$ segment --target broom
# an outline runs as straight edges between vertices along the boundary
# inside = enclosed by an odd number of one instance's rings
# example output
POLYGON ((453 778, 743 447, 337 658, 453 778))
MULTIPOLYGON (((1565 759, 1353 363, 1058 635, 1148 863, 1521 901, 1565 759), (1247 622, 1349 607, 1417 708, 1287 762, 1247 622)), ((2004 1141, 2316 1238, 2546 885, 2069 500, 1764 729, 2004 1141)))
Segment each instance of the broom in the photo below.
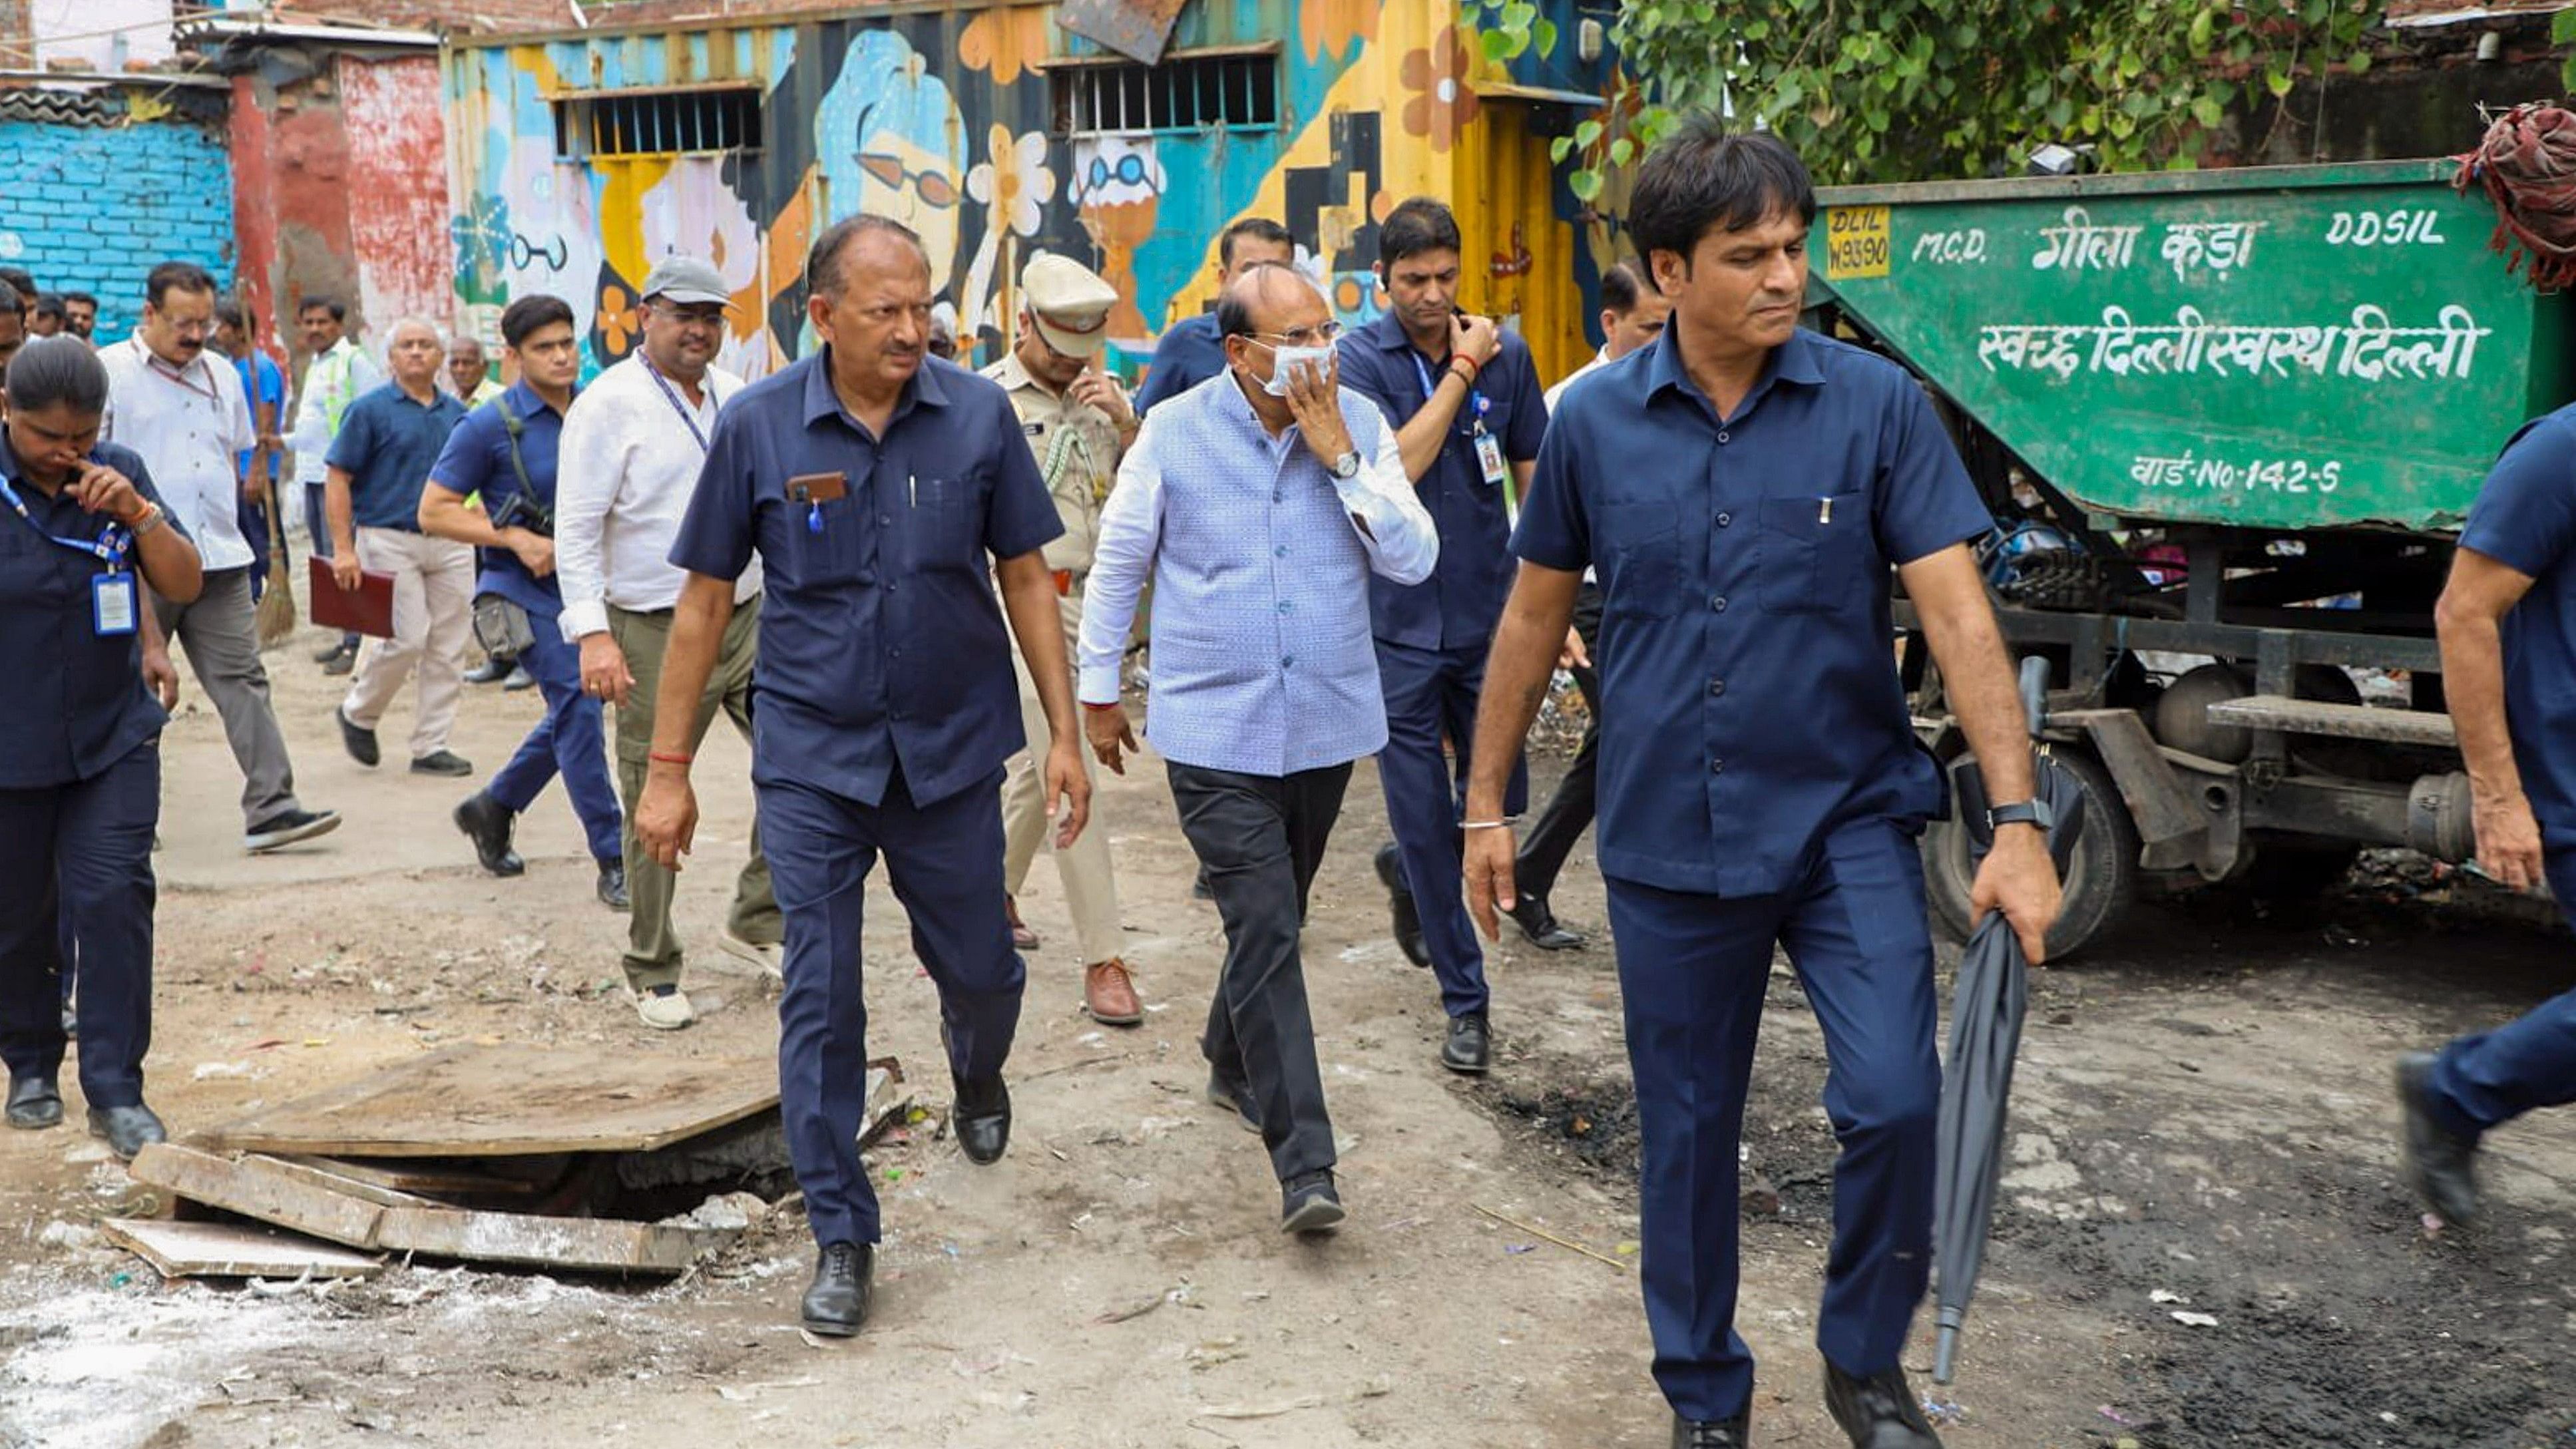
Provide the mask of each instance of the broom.
POLYGON ((272 647, 292 637, 298 627, 299 617, 291 585, 292 576, 280 506, 273 476, 263 483, 271 538, 271 551, 268 576, 257 612, 257 632, 261 648, 272 647))

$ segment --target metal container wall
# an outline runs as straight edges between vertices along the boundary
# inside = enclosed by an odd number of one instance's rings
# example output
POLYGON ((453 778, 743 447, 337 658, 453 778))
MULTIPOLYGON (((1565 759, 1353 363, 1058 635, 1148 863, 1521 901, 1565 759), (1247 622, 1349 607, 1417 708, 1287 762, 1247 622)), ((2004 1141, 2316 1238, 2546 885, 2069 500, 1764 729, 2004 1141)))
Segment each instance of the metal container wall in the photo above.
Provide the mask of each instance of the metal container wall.
POLYGON ((2288 529, 2376 526, 2428 532, 2457 529, 2490 463, 2519 426, 2571 397, 2565 300, 2535 295, 2488 244, 2496 216, 2484 196, 2451 189, 2455 162, 2425 161, 1825 190, 1810 244, 1814 286, 2083 507, 2124 519, 2288 529))

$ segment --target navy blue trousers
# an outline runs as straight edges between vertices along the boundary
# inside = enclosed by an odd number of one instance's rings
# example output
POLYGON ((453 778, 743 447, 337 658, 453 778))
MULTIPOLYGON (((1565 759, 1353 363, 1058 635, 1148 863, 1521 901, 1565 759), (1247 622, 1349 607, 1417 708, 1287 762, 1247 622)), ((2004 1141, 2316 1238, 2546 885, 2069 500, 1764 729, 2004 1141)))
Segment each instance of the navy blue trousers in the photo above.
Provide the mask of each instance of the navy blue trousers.
MULTIPOLYGON (((2538 1107, 2576 1103, 2576 989, 2542 1003, 2526 1015, 2493 1031, 2460 1037, 2441 1050, 2430 1082, 2436 1111, 2448 1116, 2453 1130, 2474 1136, 2538 1107)), ((2546 862, 2546 878, 2561 907, 2576 921, 2576 850, 2553 850, 2546 862)))
POLYGON ((877 807, 754 771, 762 841, 784 923, 784 993, 780 1006, 781 1110, 791 1157, 817 1244, 877 1242, 880 1234, 878 1201, 858 1156, 867 1060, 860 952, 865 882, 882 854, 894 893, 910 917, 914 949, 939 992, 953 1075, 977 1080, 1001 1073, 1016 1033, 1025 981, 1025 965, 1012 946, 1003 896, 1004 833, 1000 808, 1001 772, 925 807, 915 804, 899 771, 877 807))
POLYGON ((621 807, 606 761, 602 703, 581 690, 578 647, 562 640, 553 616, 532 615, 533 644, 518 659, 535 679, 548 710, 503 768, 492 776, 485 793, 512 813, 524 812, 559 772, 592 854, 600 863, 619 863, 623 860, 621 807))
POLYGON ((0 1056, 12 1078, 57 1075, 67 1048, 61 1020, 61 919, 72 919, 81 969, 76 1009, 80 1040, 78 1068, 82 1094, 94 1109, 142 1102, 142 1064, 150 1043, 154 907, 158 896, 150 852, 160 810, 161 757, 157 739, 139 746, 90 780, 57 787, 0 791, 0 1056))
POLYGON ((1830 1065, 1823 1100, 1841 1147, 1834 1174, 1834 1229, 1816 1341, 1828 1361, 1861 1376, 1894 1366, 1928 1282, 1936 1164, 1934 1127, 1941 1083, 1934 1041, 1937 1014, 1922 872, 1913 837, 1891 822, 1869 818, 1833 829, 1802 881, 1786 894, 1733 898, 1673 892, 1614 878, 1606 881, 1641 1125, 1641 1273, 1657 1381, 1675 1412, 1692 1419, 1719 1420, 1746 1410, 1753 1389, 1753 1361, 1734 1324, 1738 1292, 1738 1146, 1749 1077, 1775 942, 1786 948, 1822 1028, 1830 1065))
MULTIPOLYGON (((1484 676, 1487 648, 1428 650, 1375 640, 1390 739, 1378 758, 1381 783, 1405 881, 1414 898, 1448 1016, 1486 1011, 1489 1000, 1482 952, 1464 902, 1460 826, 1478 699, 1484 676), (1443 748, 1444 737, 1455 750, 1454 769, 1443 748)), ((1506 812, 1517 815, 1526 805, 1526 763, 1516 763, 1507 791, 1506 812)))

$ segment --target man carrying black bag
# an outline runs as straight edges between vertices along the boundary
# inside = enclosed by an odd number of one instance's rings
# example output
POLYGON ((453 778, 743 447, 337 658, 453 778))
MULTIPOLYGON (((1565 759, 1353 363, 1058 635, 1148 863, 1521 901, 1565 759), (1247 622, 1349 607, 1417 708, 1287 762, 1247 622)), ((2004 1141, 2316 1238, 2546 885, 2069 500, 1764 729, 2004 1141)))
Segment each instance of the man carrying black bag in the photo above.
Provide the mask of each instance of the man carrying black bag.
POLYGON ((497 876, 519 876, 525 864, 511 846, 515 820, 559 772, 597 864, 597 895, 614 910, 627 908, 620 805, 605 762, 602 702, 582 690, 578 650, 564 641, 556 622, 563 606, 555 577, 552 515, 563 416, 574 395, 581 357, 570 307, 559 298, 534 294, 514 301, 501 317, 503 339, 522 381, 473 411, 452 433, 425 487, 418 519, 424 532, 480 547, 475 626, 487 650, 514 652, 538 683, 548 710, 503 768, 453 812, 457 826, 472 840, 483 868, 497 876), (465 497, 480 493, 482 512, 464 506, 465 497))

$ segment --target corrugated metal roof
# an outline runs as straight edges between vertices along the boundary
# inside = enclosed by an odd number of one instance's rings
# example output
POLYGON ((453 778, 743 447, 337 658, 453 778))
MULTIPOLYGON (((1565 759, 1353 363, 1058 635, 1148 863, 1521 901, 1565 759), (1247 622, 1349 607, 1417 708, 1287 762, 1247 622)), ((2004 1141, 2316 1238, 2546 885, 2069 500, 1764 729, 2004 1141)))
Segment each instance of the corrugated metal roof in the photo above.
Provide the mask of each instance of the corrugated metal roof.
POLYGON ((130 112, 123 96, 105 87, 90 89, 42 89, 24 86, 0 88, 0 120, 41 124, 105 127, 122 125, 130 112))

